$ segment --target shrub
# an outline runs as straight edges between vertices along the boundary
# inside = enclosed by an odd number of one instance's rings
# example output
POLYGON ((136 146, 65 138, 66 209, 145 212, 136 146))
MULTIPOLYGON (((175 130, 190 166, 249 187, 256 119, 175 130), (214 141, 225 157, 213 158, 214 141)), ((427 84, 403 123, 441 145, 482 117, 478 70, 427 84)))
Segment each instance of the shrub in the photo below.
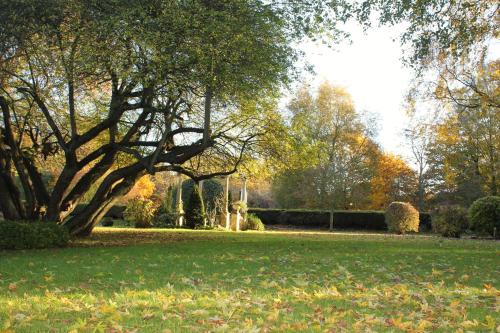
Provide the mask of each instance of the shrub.
POLYGON ((124 213, 124 216, 126 220, 134 222, 136 228, 148 228, 152 226, 152 223, 155 212, 155 209, 153 201, 140 197, 129 200, 127 207, 124 213))
POLYGON ((166 210, 163 206, 160 206, 156 211, 152 223, 154 228, 171 228, 175 227, 177 215, 176 213, 170 210, 166 210))
POLYGON ((173 192, 172 187, 169 187, 164 198, 163 199, 159 208, 155 212, 153 220, 153 226, 157 228, 171 228, 175 227, 177 215, 173 206, 174 205, 173 198, 173 192))
MULTIPOLYGON (((200 191, 206 211, 207 210, 213 210, 216 206, 216 202, 218 198, 223 196, 224 190, 222 185, 217 180, 213 179, 208 179, 203 181, 203 188, 201 192, 200 191)), ((191 195, 196 182, 191 179, 189 179, 182 182, 182 200, 185 207, 191 199, 191 195)), ((174 199, 176 194, 177 188, 172 192, 174 199)))
POLYGON ((445 206, 439 208, 433 220, 433 231, 445 237, 454 237, 459 238, 463 232, 467 230, 469 226, 469 223, 467 214, 467 210, 462 207, 458 206, 445 206))
POLYGON ((417 232, 419 231, 419 213, 411 204, 402 202, 392 202, 388 207, 385 213, 385 221, 387 224, 389 232, 395 232, 399 234, 403 234, 410 231, 417 232))
POLYGON ((499 237, 500 227, 500 196, 489 196, 478 199, 469 207, 468 213, 471 227, 472 230, 482 233, 486 233, 492 235, 494 234, 494 230, 496 227, 496 236, 499 237))
POLYGON ((245 230, 252 230, 263 231, 265 230, 265 226, 260 219, 260 218, 253 214, 249 214, 248 213, 247 218, 245 225, 245 230))
POLYGON ((104 217, 101 221, 101 225, 107 227, 113 226, 114 222, 113 219, 112 219, 108 217, 104 217))
POLYGON ((203 226, 205 223, 205 211, 204 206, 199 189, 197 185, 195 185, 189 199, 184 208, 185 214, 186 226, 193 229, 196 227, 203 226))
POLYGON ((65 227, 53 222, 13 221, 0 221, 0 249, 24 249, 43 248, 62 247, 66 246, 69 240, 69 235, 68 231, 65 227))

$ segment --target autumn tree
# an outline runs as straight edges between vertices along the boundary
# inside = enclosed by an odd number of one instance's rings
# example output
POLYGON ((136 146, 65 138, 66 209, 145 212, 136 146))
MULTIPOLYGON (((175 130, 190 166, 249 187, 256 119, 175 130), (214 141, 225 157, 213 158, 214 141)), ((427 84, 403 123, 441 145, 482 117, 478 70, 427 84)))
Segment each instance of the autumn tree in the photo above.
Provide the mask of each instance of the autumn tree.
POLYGON ((499 97, 499 61, 494 61, 487 63, 481 61, 475 65, 464 65, 446 66, 441 73, 440 80, 435 83, 430 94, 441 107, 441 116, 430 136, 429 167, 429 175, 436 202, 447 202, 461 204, 467 206, 476 199, 487 194, 494 195, 500 192, 499 171, 500 138, 498 130, 500 126, 499 97))
POLYGON ((373 133, 370 127, 365 124, 360 114, 356 112, 353 102, 348 92, 344 89, 325 82, 319 86, 317 93, 313 95, 307 87, 302 87, 290 103, 288 108, 291 114, 289 157, 286 161, 286 166, 277 176, 274 183, 274 191, 283 206, 321 208, 339 208, 343 209, 354 208, 363 204, 358 200, 366 196, 369 190, 366 186, 372 174, 370 166, 372 162, 371 158, 378 149, 372 138, 373 133))
POLYGON ((375 173, 373 177, 370 181, 370 197, 369 208, 374 209, 383 210, 387 208, 390 203, 395 201, 410 202, 414 202, 417 182, 415 171, 410 168, 407 163, 400 158, 390 154, 381 154, 376 161, 375 173))

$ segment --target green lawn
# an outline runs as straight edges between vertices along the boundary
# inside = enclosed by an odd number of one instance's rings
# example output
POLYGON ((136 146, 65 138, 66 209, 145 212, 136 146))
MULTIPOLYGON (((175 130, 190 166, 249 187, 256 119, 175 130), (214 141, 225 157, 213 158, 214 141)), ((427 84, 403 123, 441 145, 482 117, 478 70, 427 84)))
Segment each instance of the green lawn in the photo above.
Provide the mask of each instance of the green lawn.
POLYGON ((499 332, 500 288, 500 243, 492 241, 454 240, 417 236, 398 237, 385 235, 273 232, 262 233, 248 232, 238 233, 167 230, 140 231, 132 229, 98 228, 91 239, 73 244, 71 248, 33 251, 0 252, 0 332, 191 332, 195 331, 282 332, 289 331, 366 332, 372 331, 417 332, 459 332, 464 331, 499 332))

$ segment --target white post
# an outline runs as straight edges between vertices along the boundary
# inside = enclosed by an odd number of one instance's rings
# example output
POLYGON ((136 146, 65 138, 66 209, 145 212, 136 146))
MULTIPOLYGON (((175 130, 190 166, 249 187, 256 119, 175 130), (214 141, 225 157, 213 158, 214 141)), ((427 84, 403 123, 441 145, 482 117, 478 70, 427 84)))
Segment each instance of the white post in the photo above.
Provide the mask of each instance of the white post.
POLYGON ((242 200, 246 205, 248 200, 247 191, 247 181, 246 176, 243 181, 242 196, 243 196, 242 200))
POLYGON ((203 188, 204 180, 200 180, 199 183, 198 187, 199 187, 200 194, 203 198, 203 188))
POLYGON ((176 199, 177 199, 176 210, 177 217, 176 221, 176 225, 179 226, 183 226, 184 218, 183 214, 184 216, 182 197, 182 177, 179 173, 178 178, 178 183, 176 199))
POLYGON ((240 227, 241 219, 240 209, 238 209, 236 215, 236 222, 235 231, 238 232, 240 231, 240 227))
POLYGON ((225 222, 225 226, 226 230, 230 230, 230 216, 228 208, 229 202, 229 176, 226 176, 225 180, 224 193, 224 199, 222 217, 222 221, 220 222, 225 222))
POLYGON ((333 207, 330 211, 330 222, 329 231, 332 232, 333 230, 333 226, 334 220, 333 216, 334 212, 333 207))
MULTIPOLYGON (((200 194, 202 201, 204 201, 203 196, 203 188, 204 180, 200 180, 198 186, 200 194)), ((207 225, 207 218, 205 215, 204 221, 204 223, 203 221, 205 228, 207 225)))

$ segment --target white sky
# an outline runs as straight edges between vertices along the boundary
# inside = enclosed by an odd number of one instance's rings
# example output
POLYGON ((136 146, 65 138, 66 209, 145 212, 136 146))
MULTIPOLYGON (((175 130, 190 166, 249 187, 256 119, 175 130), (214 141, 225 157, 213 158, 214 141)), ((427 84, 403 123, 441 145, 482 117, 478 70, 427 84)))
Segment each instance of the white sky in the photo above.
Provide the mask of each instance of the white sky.
MULTIPOLYGON (((305 53, 305 62, 314 66, 315 75, 305 75, 304 80, 314 87, 326 79, 333 84, 343 86, 349 91, 353 98, 358 111, 367 111, 377 116, 379 123, 379 132, 377 140, 385 151, 400 155, 406 159, 411 159, 411 154, 405 140, 403 133, 409 122, 404 110, 404 99, 407 93, 414 74, 411 69, 402 64, 403 49, 400 44, 399 37, 405 27, 401 25, 394 27, 379 27, 375 24, 365 32, 360 26, 354 23, 349 23, 345 29, 351 33, 350 44, 348 41, 335 45, 332 49, 318 42, 306 42, 299 46, 305 53)), ((500 56, 500 40, 490 41, 488 58, 497 60, 500 56)), ((282 100, 285 104, 290 96, 286 96, 282 100)))
POLYGON ((316 74, 312 77, 306 77, 314 86, 326 79, 333 84, 344 86, 352 95, 358 112, 365 110, 378 116, 379 120, 379 130, 378 141, 385 151, 405 155, 406 151, 404 140, 402 133, 408 121, 403 108, 404 97, 409 86, 412 76, 412 71, 403 65, 401 59, 403 54, 398 38, 401 29, 393 27, 370 28, 365 34, 358 25, 351 25, 349 29, 352 43, 345 42, 337 45, 333 49, 319 43, 310 42, 302 44, 301 48, 306 54, 306 61, 314 66, 316 74))

